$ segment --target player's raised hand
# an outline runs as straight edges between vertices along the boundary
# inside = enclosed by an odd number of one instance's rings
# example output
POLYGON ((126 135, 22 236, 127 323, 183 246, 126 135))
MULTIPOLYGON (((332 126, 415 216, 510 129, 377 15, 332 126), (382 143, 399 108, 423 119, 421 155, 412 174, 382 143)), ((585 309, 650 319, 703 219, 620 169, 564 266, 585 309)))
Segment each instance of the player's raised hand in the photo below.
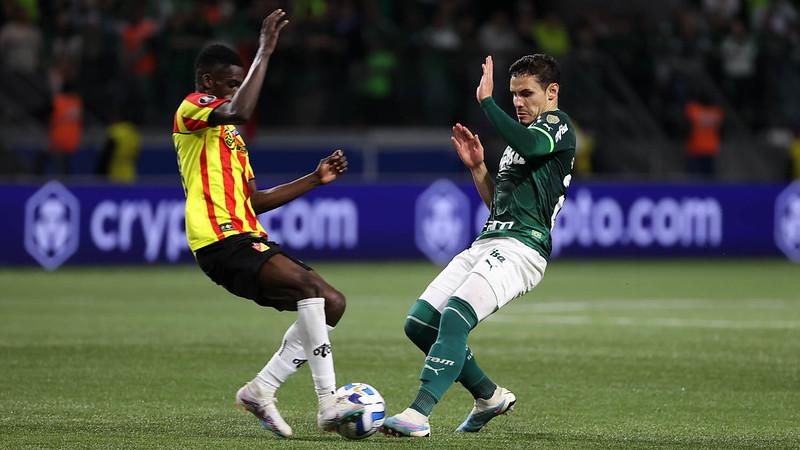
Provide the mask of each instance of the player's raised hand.
POLYGON ((326 184, 335 180, 347 170, 348 166, 347 159, 342 149, 338 149, 329 156, 321 160, 315 172, 318 179, 321 184, 326 184))
POLYGON ((462 161, 470 170, 478 167, 484 162, 484 150, 477 134, 474 134, 466 127, 458 123, 453 128, 453 135, 450 137, 456 149, 458 154, 462 161))
POLYGON ((487 56, 482 66, 483 73, 479 84, 476 90, 476 98, 479 103, 486 98, 492 96, 493 90, 493 62, 491 56, 487 56))
POLYGON ((286 12, 281 9, 277 9, 270 14, 263 20, 259 38, 259 43, 260 51, 270 56, 274 51, 276 47, 281 30, 287 25, 289 21, 284 19, 286 12))

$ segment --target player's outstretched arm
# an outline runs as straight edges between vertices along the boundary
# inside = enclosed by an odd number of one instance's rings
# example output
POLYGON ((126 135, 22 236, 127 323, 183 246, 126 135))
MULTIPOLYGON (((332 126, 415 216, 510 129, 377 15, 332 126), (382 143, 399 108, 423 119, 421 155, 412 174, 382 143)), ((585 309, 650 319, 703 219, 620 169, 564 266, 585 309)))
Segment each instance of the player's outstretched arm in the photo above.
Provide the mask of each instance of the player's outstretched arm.
POLYGON ((286 13, 278 8, 263 20, 259 38, 259 48, 247 75, 230 102, 225 103, 214 109, 209 118, 209 125, 214 126, 225 124, 241 124, 249 120, 255 108, 263 83, 269 60, 276 47, 281 30, 288 24, 288 20, 284 20, 286 13))
POLYGON ((476 90, 476 98, 493 126, 508 144, 513 149, 524 156, 542 156, 547 154, 552 150, 551 143, 545 136, 535 130, 531 130, 506 114, 494 101, 492 97, 493 91, 493 61, 491 56, 487 56, 482 66, 482 77, 476 90))
POLYGON ((348 169, 348 163, 345 154, 341 149, 337 149, 329 156, 320 161, 315 171, 305 176, 288 183, 265 190, 258 191, 254 180, 249 180, 250 198, 251 203, 256 215, 279 207, 293 200, 318 186, 330 183, 340 177, 348 169))
POLYGON ((494 196, 494 183, 488 171, 484 162, 484 151, 478 135, 473 133, 466 127, 458 123, 453 128, 453 133, 451 139, 461 160, 469 169, 471 173, 477 189, 482 199, 488 208, 491 208, 491 204, 494 196))

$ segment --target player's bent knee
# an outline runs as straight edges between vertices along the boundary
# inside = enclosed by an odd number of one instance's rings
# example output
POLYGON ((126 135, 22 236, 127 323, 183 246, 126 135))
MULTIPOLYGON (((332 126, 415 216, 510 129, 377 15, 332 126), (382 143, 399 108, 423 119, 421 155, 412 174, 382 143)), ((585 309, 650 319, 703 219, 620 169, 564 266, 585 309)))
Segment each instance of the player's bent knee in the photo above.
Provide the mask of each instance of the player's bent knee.
POLYGON ((437 338, 438 332, 438 328, 441 316, 439 312, 424 300, 420 299, 410 309, 404 325, 404 332, 409 339, 426 354, 437 338))
POLYGON ((329 287, 323 291, 322 296, 325 300, 325 305, 326 317, 328 325, 335 326, 343 315, 346 308, 346 298, 342 293, 335 289, 329 287))

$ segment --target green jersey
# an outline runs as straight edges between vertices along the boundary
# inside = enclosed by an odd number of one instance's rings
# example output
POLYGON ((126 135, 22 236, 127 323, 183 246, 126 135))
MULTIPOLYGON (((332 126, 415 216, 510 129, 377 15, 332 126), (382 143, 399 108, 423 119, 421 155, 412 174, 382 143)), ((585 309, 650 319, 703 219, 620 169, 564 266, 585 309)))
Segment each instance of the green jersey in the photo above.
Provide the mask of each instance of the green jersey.
POLYGON ((576 145, 576 133, 568 115, 560 110, 545 111, 528 128, 511 118, 489 97, 481 102, 482 108, 493 125, 508 145, 500 161, 490 215, 477 240, 495 237, 512 237, 537 251, 545 259, 549 258, 552 246, 551 231, 554 225, 556 216, 563 205, 571 177, 576 145))

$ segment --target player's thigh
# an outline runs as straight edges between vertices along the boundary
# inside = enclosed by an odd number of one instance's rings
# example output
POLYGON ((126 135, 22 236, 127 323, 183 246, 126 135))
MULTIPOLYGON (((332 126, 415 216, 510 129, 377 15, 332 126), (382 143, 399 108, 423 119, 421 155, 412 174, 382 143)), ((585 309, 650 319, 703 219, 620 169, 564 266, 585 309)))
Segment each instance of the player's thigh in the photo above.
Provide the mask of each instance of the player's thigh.
POLYGON ((341 295, 316 272, 300 261, 282 252, 274 255, 261 266, 259 274, 260 294, 259 302, 282 310, 286 309, 295 310, 297 301, 308 298, 322 297, 330 300, 341 295))
POLYGON ((543 277, 547 262, 534 250, 511 238, 498 238, 485 240, 481 253, 478 257, 477 262, 463 282, 456 290, 453 295, 467 301, 474 309, 479 320, 482 320, 512 300, 530 291, 540 282, 543 277))
POLYGON ((204 272, 215 282, 237 296, 258 302, 260 291, 258 278, 260 267, 279 251, 279 247, 273 248, 267 245, 261 238, 243 234, 229 237, 203 248, 199 249, 196 253, 198 263, 204 272))
POLYGON ((419 298, 427 302, 441 313, 445 307, 449 298, 464 281, 474 265, 472 248, 468 248, 457 255, 447 265, 434 279, 425 289, 419 298))

